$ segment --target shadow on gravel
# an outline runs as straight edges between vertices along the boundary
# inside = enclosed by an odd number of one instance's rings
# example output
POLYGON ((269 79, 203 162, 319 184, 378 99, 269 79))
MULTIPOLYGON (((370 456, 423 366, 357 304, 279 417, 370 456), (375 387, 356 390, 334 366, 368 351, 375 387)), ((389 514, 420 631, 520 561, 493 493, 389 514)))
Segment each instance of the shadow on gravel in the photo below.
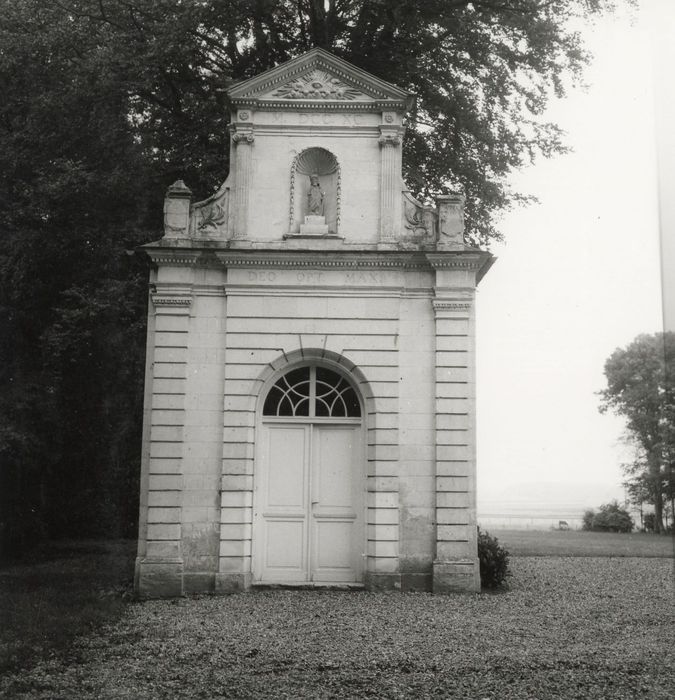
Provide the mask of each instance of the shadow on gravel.
POLYGON ((57 542, 45 544, 29 554, 20 562, 11 563, 0 568, 0 674, 30 667, 43 658, 52 654, 69 656, 73 639, 101 625, 119 618, 132 594, 135 541, 124 540, 107 542, 57 542))

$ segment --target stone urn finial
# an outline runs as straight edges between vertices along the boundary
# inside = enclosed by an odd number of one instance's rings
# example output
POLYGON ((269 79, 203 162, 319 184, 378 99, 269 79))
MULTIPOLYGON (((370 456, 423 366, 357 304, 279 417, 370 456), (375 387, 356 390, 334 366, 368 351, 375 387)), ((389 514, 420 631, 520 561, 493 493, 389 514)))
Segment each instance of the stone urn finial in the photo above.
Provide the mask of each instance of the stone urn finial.
POLYGON ((174 238, 187 237, 189 233, 190 208, 192 193, 182 180, 178 179, 167 190, 164 205, 164 236, 167 238, 174 238))
POLYGON ((446 195, 440 195, 435 198, 435 201, 438 213, 438 238, 437 245, 438 249, 455 249, 460 250, 464 249, 464 210, 465 198, 463 194, 454 193, 446 195))

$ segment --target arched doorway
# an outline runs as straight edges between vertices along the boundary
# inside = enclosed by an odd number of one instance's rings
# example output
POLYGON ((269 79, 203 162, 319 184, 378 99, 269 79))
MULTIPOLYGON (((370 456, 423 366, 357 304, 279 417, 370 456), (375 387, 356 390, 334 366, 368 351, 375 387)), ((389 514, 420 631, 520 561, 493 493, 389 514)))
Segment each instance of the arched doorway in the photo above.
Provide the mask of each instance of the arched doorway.
POLYGON ((365 539, 364 524, 364 492, 365 481, 362 402, 350 380, 338 370, 318 364, 306 364, 287 371, 276 380, 266 394, 260 411, 256 454, 253 535, 253 583, 311 584, 360 583, 363 579, 365 539))

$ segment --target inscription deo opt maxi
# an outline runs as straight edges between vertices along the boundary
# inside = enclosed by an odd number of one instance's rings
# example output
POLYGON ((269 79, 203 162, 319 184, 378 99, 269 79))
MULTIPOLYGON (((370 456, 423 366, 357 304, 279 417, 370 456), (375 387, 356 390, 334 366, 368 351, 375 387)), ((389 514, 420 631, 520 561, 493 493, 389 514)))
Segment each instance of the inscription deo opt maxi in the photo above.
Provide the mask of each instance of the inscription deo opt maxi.
POLYGON ((386 273, 373 271, 355 272, 342 272, 310 270, 290 273, 286 271, 248 271, 248 282, 267 283, 312 285, 325 284, 341 285, 364 284, 384 285, 388 279, 386 273))

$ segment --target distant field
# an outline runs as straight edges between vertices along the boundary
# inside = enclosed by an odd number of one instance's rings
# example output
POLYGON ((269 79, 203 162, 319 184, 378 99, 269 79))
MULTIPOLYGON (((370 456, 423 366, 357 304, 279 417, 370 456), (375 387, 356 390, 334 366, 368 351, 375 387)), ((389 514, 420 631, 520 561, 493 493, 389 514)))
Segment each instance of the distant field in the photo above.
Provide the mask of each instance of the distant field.
POLYGON ((506 547, 513 556, 560 556, 583 557, 613 556, 618 557, 674 557, 675 541, 672 536, 637 533, 626 534, 577 531, 562 531, 552 530, 546 531, 494 529, 487 530, 491 535, 496 536, 501 544, 506 547))

